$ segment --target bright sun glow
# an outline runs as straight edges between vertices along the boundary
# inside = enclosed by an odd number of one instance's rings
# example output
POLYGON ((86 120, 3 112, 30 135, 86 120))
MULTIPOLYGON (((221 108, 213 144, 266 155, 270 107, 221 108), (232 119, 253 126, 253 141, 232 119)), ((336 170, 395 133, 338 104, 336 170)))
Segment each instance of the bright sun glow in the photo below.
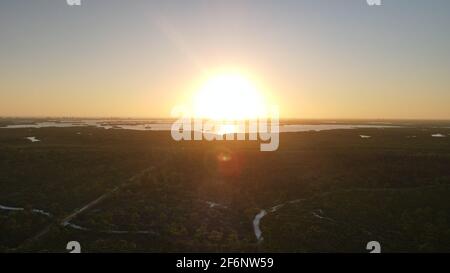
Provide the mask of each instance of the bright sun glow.
MULTIPOLYGON (((194 98, 193 112, 195 117, 216 120, 233 120, 254 119, 266 116, 266 105, 263 96, 249 80, 240 74, 222 74, 209 78, 194 98)), ((232 130, 227 127, 225 131, 232 130)))
POLYGON ((234 133, 238 132, 238 128, 235 125, 231 124, 221 124, 218 130, 217 129, 217 134, 222 135, 227 134, 234 133))

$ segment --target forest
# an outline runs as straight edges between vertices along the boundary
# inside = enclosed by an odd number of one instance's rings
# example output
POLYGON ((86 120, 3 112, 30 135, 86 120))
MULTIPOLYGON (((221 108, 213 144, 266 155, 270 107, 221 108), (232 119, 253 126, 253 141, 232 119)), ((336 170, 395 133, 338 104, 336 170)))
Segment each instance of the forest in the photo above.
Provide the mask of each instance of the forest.
POLYGON ((258 143, 247 141, 173 141, 169 132, 119 130, 88 127, 0 129, 0 221, 0 252, 66 252, 67 241, 79 241, 84 252, 367 252, 366 245, 369 241, 379 241, 384 252, 450 252, 450 137, 432 137, 436 132, 449 136, 450 128, 425 124, 416 124, 410 127, 316 131, 281 134, 279 150, 272 152, 260 152, 258 143), (35 136, 40 142, 29 142, 28 136, 35 136), (256 216, 264 210, 265 215, 255 222, 256 216))

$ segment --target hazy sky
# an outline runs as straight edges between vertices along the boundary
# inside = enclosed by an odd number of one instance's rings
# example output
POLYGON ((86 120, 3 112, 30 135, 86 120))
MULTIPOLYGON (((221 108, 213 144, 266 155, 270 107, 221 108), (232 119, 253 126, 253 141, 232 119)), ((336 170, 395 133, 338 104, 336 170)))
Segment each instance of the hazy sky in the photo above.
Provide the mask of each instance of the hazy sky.
POLYGON ((207 73, 224 68, 236 68, 252 76, 256 83, 272 95, 279 106, 283 117, 317 118, 450 118, 450 0, 384 0, 381 7, 369 7, 365 0, 249 1, 226 0, 222 1, 206 0, 154 1, 82 0, 82 7, 69 7, 64 0, 0 0, 0 116, 89 116, 156 117, 169 116, 173 106, 180 103, 198 88, 207 73))

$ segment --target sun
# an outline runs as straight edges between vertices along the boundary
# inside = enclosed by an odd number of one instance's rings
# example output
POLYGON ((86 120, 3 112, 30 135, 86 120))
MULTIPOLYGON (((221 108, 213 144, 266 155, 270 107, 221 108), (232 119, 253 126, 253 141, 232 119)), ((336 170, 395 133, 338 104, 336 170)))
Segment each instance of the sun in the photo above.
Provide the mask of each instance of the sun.
POLYGON ((260 118, 266 116, 266 103, 263 95, 249 79, 242 75, 237 73, 228 73, 215 75, 207 79, 198 92, 194 95, 193 104, 193 113, 196 118, 202 118, 214 120, 247 120, 260 118))

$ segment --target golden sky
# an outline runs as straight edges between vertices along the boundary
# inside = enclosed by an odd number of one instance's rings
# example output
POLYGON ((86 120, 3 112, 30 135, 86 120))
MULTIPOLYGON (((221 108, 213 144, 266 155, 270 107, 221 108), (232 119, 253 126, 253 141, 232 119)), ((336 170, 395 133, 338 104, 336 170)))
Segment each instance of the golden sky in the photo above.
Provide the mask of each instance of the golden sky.
POLYGON ((31 2, 1 1, 0 9, 0 116, 145 117, 169 117, 173 107, 191 100, 208 80, 224 71, 237 71, 269 98, 268 104, 278 104, 282 117, 309 118, 405 118, 450 119, 450 40, 447 29, 450 24, 450 1, 390 1, 380 7, 370 7, 363 1, 245 1, 207 1, 193 0, 180 2, 152 1, 84 1, 81 7, 69 7, 62 1, 31 2))

